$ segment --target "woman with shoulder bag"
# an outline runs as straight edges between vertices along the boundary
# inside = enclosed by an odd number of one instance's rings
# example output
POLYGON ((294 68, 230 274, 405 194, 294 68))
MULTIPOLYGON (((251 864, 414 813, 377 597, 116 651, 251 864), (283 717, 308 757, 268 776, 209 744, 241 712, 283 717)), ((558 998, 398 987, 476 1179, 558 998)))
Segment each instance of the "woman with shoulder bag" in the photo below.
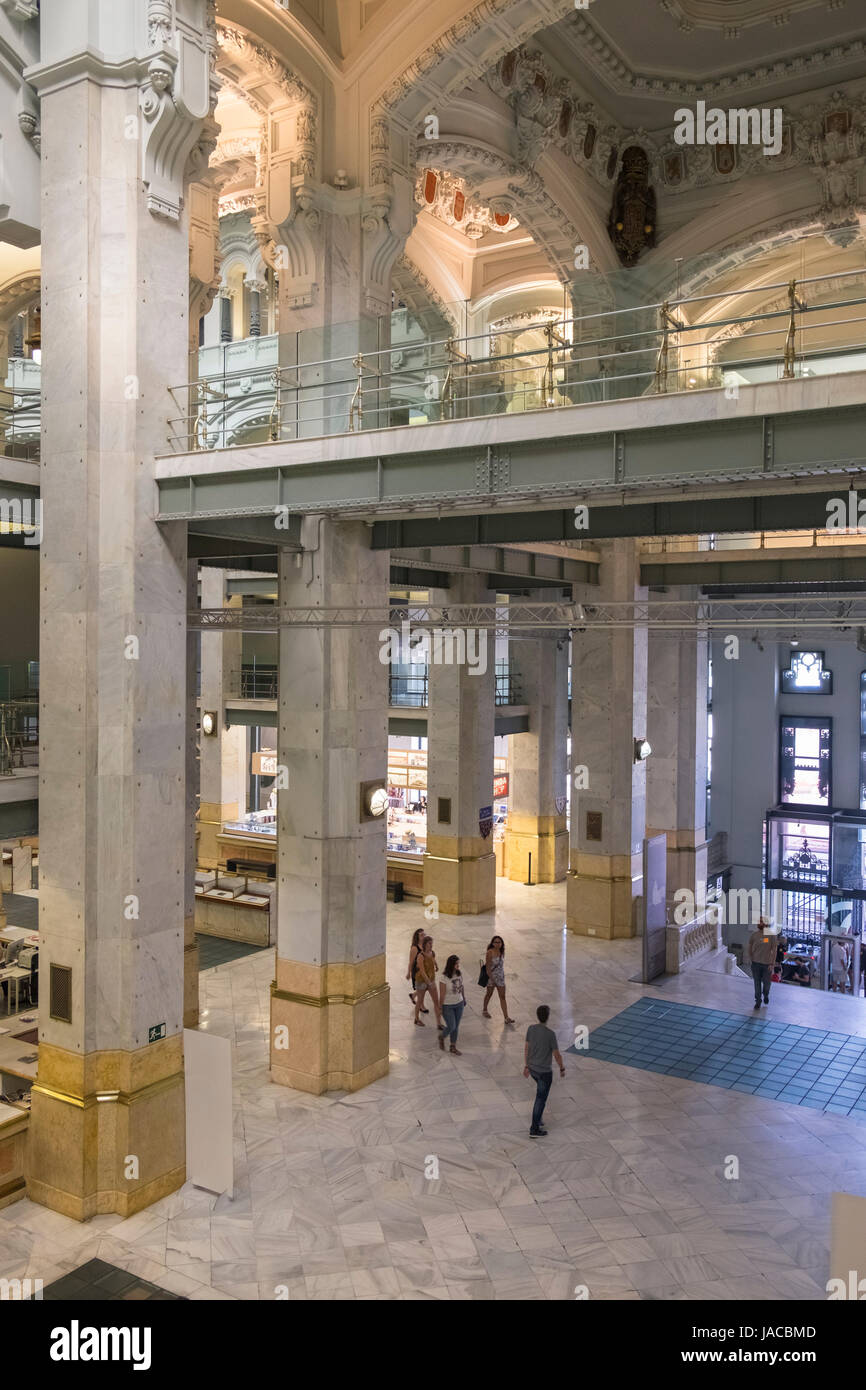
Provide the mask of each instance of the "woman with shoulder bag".
MULTIPOLYGON (((412 986, 409 996, 413 1005, 417 1003, 415 984, 415 978, 417 958, 421 951, 421 942, 426 932, 423 928, 419 928, 413 933, 410 949, 406 979, 410 981, 412 986)), ((425 1008, 421 1011, 426 1013, 430 1011, 425 1008)))
POLYGON ((507 1008, 504 966, 504 943, 501 936, 494 936, 487 949, 484 965, 487 977, 487 986, 482 1013, 483 1017, 489 1018, 488 1005, 494 991, 497 991, 505 1023, 512 1026, 516 1022, 509 1017, 507 1008))

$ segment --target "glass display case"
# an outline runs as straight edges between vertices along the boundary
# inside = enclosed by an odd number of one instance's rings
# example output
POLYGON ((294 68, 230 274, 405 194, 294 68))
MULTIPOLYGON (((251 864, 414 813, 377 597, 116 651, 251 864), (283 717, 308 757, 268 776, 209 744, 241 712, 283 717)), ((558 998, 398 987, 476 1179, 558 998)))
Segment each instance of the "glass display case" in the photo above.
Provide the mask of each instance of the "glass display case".
POLYGON ((276 812, 272 810, 251 812, 242 819, 225 822, 223 828, 224 833, 242 836, 249 835, 276 837, 276 812))

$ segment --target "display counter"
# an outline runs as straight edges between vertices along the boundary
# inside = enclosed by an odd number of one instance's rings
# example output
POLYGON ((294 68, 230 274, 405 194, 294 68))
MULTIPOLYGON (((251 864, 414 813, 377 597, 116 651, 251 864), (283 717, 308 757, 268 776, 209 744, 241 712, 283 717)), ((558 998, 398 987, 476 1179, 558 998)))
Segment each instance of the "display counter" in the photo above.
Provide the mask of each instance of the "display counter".
POLYGON ((391 804, 388 812, 387 847, 389 855, 395 853, 421 854, 426 851, 427 841, 427 819, 426 812, 409 811, 391 804))
POLYGON ((424 896, 423 854, 408 852, 388 852, 386 864, 388 883, 401 882, 406 895, 420 898, 424 896))
POLYGON ((24 1166, 29 1115, 27 1110, 18 1105, 12 1105, 0 1100, 0 1209, 25 1196, 24 1166))
POLYGON ((267 877, 266 870, 268 866, 276 863, 277 855, 277 840, 273 825, 266 831, 241 831, 229 830, 228 826, 216 836, 221 862, 226 863, 230 860, 242 861, 250 865, 261 865, 261 878, 267 877))
POLYGON ((272 905, 275 901, 275 883, 256 879, 249 875, 218 875, 214 872, 199 870, 196 875, 195 932, 263 947, 272 943, 272 905))

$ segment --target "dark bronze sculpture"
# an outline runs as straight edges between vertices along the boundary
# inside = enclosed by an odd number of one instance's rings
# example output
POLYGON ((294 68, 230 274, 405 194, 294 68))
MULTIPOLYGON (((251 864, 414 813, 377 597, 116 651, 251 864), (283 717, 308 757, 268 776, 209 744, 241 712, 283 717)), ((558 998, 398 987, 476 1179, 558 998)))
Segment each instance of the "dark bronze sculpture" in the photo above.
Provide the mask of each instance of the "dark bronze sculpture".
POLYGON ((654 247, 656 243, 656 202, 655 191, 649 184, 649 162, 645 151, 637 146, 630 146, 623 152, 621 169, 616 182, 608 226, 609 234, 622 264, 629 267, 634 265, 644 249, 654 247))

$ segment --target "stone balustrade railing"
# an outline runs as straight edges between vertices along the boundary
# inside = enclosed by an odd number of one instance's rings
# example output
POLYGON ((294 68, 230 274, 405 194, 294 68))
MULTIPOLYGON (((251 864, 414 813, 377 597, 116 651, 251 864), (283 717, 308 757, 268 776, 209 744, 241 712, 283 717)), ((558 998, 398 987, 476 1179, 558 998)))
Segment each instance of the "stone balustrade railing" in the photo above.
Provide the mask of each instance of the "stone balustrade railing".
POLYGON ((717 910, 711 907, 704 910, 683 925, 669 924, 666 928, 666 969, 668 974, 682 973, 699 959, 711 955, 722 947, 722 930, 717 910))

